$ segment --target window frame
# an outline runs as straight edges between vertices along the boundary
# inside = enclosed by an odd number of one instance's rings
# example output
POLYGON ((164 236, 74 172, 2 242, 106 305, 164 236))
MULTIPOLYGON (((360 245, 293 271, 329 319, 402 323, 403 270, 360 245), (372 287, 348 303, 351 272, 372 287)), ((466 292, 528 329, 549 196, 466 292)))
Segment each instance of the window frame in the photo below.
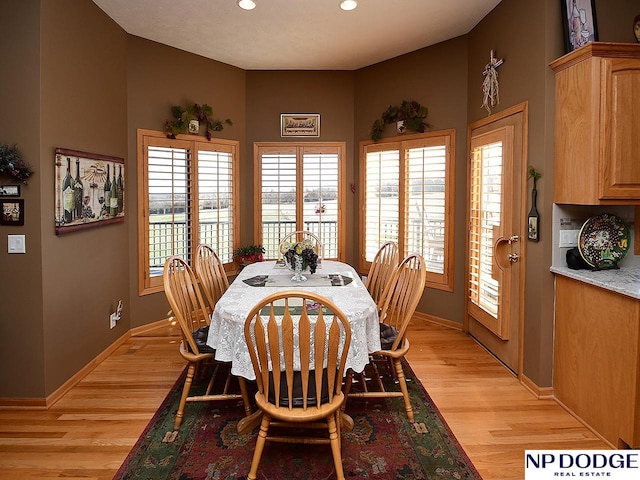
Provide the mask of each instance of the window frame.
POLYGON ((305 154, 336 154, 338 163, 337 210, 337 257, 324 257, 328 259, 335 259, 339 261, 344 261, 345 255, 345 240, 346 230, 344 209, 346 194, 345 189, 346 167, 346 142, 254 142, 254 204, 255 208, 254 223, 254 243, 263 245, 262 201, 260 197, 262 190, 262 154, 296 154, 296 230, 304 230, 304 205, 303 162, 305 154))
MULTIPOLYGON (((233 208, 231 215, 233 224, 231 230, 233 249, 237 248, 239 244, 240 213, 239 206, 239 184, 238 171, 240 148, 240 141, 215 138, 209 141, 203 137, 188 135, 176 135, 175 139, 168 138, 164 132, 152 130, 138 129, 137 134, 138 164, 137 193, 138 205, 138 288, 140 296, 163 291, 163 282, 162 275, 151 275, 149 261, 149 186, 148 163, 148 146, 186 149, 191 155, 189 169, 189 199, 191 223, 188 250, 192 259, 200 240, 198 166, 198 150, 217 151, 231 154, 231 201, 233 208)), ((231 272, 233 268, 233 261, 224 264, 225 270, 231 272)))
POLYGON ((417 134, 388 137, 375 141, 360 141, 359 177, 360 181, 359 210, 360 214, 359 243, 360 250, 359 261, 359 270, 363 273, 368 272, 372 262, 366 258, 366 224, 367 206, 366 202, 367 190, 366 176, 367 170, 367 153, 390 151, 398 151, 399 165, 399 185, 398 206, 399 210, 398 227, 398 238, 393 240, 398 244, 400 259, 413 252, 407 251, 408 196, 407 153, 408 149, 443 145, 446 150, 444 181, 444 249, 443 274, 427 270, 426 287, 453 292, 454 262, 454 240, 455 156, 455 130, 450 129, 421 134, 417 134))

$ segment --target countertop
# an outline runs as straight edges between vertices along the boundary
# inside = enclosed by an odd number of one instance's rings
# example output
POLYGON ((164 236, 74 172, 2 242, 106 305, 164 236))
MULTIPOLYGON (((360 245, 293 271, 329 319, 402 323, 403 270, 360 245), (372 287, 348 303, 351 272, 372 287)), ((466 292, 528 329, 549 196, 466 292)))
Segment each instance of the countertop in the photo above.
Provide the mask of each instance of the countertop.
POLYGON ((564 266, 561 267, 553 266, 549 269, 553 273, 561 275, 615 292, 640 300, 640 266, 623 267, 616 269, 593 271, 584 269, 580 270, 574 270, 564 266))

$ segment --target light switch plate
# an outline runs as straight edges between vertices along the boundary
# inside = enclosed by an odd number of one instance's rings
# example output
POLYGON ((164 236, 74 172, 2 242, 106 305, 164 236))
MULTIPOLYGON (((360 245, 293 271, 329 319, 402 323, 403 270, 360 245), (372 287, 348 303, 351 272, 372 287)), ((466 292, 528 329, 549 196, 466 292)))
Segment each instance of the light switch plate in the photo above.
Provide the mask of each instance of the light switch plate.
POLYGON ((25 235, 8 235, 8 253, 12 254, 17 253, 22 253, 22 254, 26 253, 26 246, 25 235))

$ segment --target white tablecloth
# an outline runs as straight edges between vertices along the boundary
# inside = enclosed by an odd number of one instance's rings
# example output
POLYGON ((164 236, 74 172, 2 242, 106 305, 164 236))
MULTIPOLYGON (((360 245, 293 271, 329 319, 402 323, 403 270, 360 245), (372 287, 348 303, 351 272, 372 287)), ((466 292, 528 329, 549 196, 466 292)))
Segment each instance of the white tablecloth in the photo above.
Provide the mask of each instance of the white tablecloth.
POLYGON ((299 289, 310 290, 330 299, 343 311, 348 318, 352 334, 352 338, 347 360, 346 368, 351 368, 356 372, 362 372, 369 360, 369 353, 381 350, 378 317, 375 304, 356 272, 351 266, 340 262, 323 260, 322 265, 314 275, 304 274, 310 278, 325 276, 329 274, 339 274, 353 278, 353 282, 343 286, 317 286, 310 282, 291 282, 290 286, 271 286, 257 287, 246 284, 243 280, 259 275, 275 275, 292 274, 286 269, 276 266, 274 262, 259 262, 246 266, 217 303, 212 315, 207 344, 216 350, 216 360, 232 363, 231 373, 254 381, 255 376, 244 337, 244 322, 249 311, 262 299, 271 294, 284 289, 299 289))

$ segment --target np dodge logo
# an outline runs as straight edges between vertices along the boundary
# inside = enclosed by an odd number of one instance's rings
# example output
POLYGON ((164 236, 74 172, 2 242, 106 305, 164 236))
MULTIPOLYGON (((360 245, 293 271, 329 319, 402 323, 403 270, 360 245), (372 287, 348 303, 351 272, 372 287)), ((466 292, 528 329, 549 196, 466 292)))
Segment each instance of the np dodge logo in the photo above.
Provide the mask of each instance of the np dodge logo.
POLYGON ((525 455, 525 480, 532 480, 553 479, 569 477, 596 478, 606 478, 612 480, 635 480, 640 479, 640 450, 526 450, 525 455))

